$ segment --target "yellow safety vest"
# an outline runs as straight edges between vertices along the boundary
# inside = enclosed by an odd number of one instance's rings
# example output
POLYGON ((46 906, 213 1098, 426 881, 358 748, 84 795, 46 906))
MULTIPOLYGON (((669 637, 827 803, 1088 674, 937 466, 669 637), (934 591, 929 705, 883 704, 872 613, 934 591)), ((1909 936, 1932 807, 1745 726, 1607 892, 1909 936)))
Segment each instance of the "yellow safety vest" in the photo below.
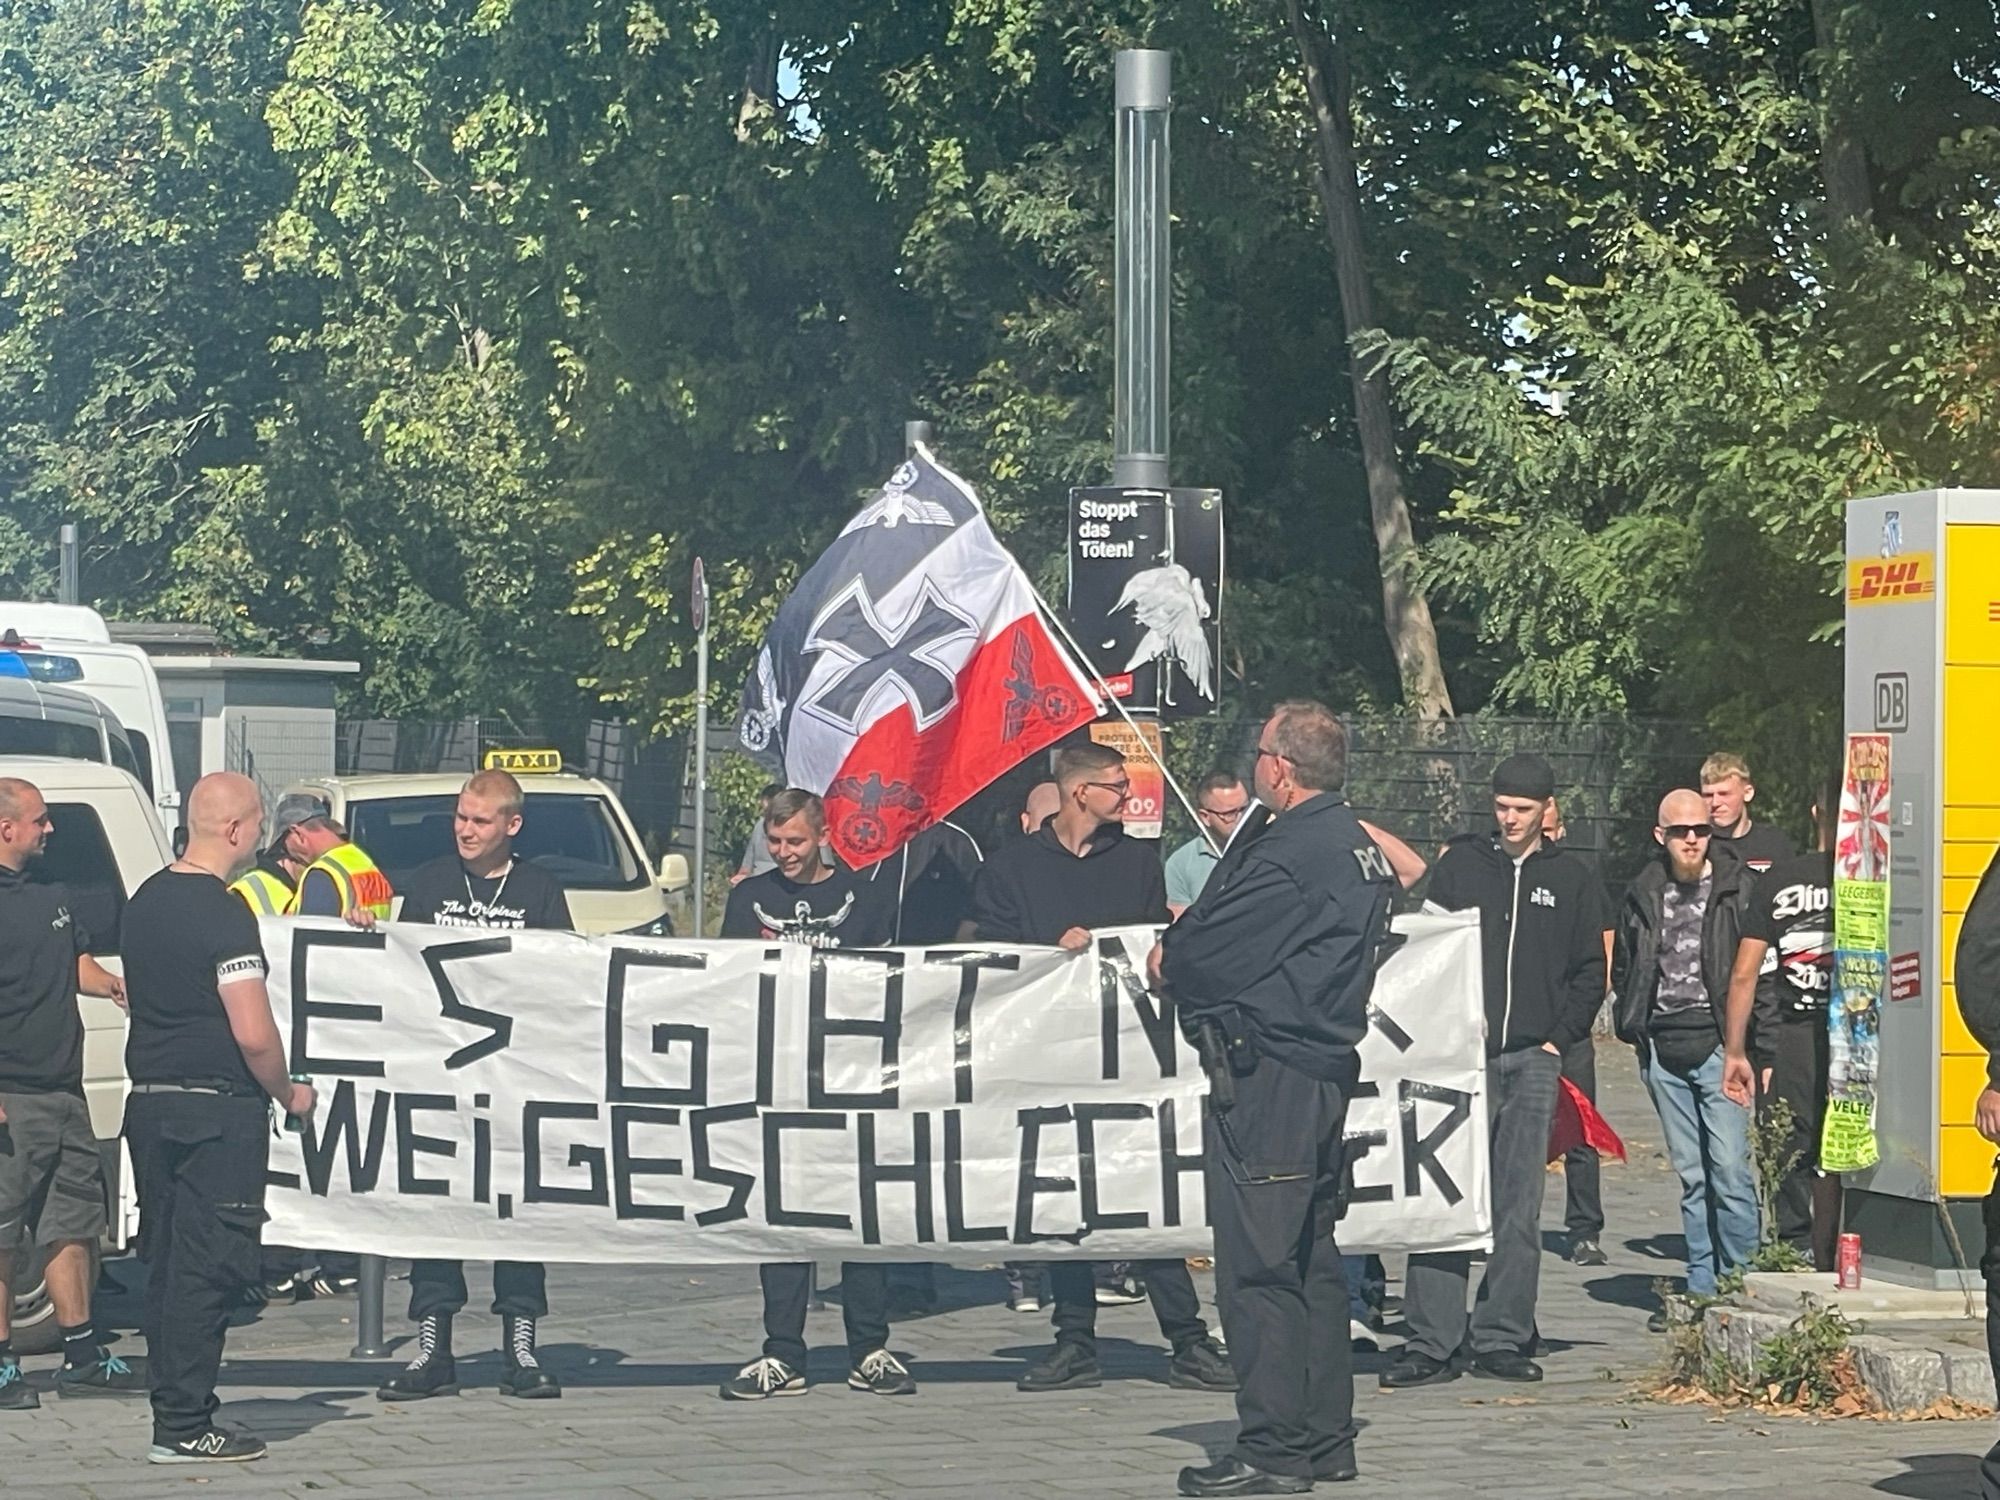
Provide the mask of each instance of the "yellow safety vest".
POLYGON ((228 886, 229 890, 239 896, 248 906, 253 914, 273 916, 285 914, 296 898, 292 887, 281 878, 262 868, 253 868, 228 886))
POLYGON ((324 872, 332 878, 339 894, 343 913, 361 907, 368 909, 379 920, 389 920, 394 892, 388 879, 358 846, 350 842, 339 845, 325 853, 302 873, 297 890, 292 895, 285 909, 285 914, 296 915, 307 878, 314 871, 324 872))

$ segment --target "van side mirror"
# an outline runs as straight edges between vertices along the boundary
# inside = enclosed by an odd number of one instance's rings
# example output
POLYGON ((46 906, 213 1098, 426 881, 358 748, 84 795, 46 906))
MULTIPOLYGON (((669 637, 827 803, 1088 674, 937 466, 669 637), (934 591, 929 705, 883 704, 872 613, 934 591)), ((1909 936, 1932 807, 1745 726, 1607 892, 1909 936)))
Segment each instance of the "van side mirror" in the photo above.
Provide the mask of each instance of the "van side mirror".
POLYGON ((687 856, 677 852, 664 855, 661 859, 654 883, 663 891, 670 893, 685 889, 692 883, 687 856))

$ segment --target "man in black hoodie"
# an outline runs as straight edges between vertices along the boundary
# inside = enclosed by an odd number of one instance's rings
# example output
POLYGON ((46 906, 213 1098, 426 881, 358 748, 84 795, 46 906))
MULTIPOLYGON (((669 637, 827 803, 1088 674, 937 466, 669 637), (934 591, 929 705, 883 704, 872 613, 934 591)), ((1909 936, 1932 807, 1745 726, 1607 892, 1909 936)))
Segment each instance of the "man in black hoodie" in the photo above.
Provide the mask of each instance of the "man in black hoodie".
MULTIPOLYGON (((1976 1100, 1974 1122, 1981 1137, 2000 1147, 2000 855, 1996 855, 1980 882, 1964 919, 1955 956, 1954 993, 1965 1027, 1988 1054, 1987 1084, 1976 1100)), ((1979 1264, 1986 1288, 1988 1350, 1996 1378, 2000 1380, 2000 1170, 1996 1170, 1995 1181, 1984 1202, 1984 1247, 1979 1264)), ((2000 1500, 2000 1442, 1985 1454, 1980 1465, 1980 1500, 2000 1500)))
POLYGON ((1541 1252, 1540 1221, 1548 1138, 1564 1049, 1588 1037, 1606 986, 1600 903, 1584 862, 1542 839, 1544 812, 1555 791, 1552 769, 1538 756, 1520 754, 1501 762, 1493 782, 1496 834, 1464 836, 1450 843, 1433 870, 1427 900, 1449 910, 1481 911, 1493 1245, 1475 1311, 1467 1318, 1468 1253, 1412 1254, 1407 1265, 1405 1313, 1412 1333, 1402 1353, 1379 1377, 1383 1390, 1429 1385, 1458 1378, 1460 1347, 1469 1340, 1474 1374, 1508 1381, 1538 1381, 1543 1372, 1527 1355, 1534 1338, 1541 1252))
MULTIPOLYGON (((1682 788, 1663 799, 1655 832, 1663 857, 1635 877, 1619 908, 1613 963, 1616 1034, 1637 1050, 1642 1079, 1659 1114, 1670 1158, 1682 1182, 1681 1210, 1688 1255, 1688 1290, 1695 1295, 1713 1295, 1723 1274, 1746 1263, 1758 1246, 1759 1216, 1749 1138, 1749 1110, 1726 1094, 1722 1022, 1742 929, 1749 871, 1714 834, 1701 793, 1682 788)), ((1652 1319, 1656 1331, 1666 1327, 1663 1310, 1652 1319)))
MULTIPOLYGON (((1131 786, 1120 751, 1087 741, 1064 748, 1054 757, 1060 808, 1028 836, 1007 843, 981 867, 974 888, 972 924, 977 941, 1053 944, 1075 952, 1090 947, 1092 929, 1168 921, 1163 866, 1154 844, 1125 837, 1121 819, 1131 786)), ((1102 1380, 1095 1339, 1096 1291, 1090 1262, 1062 1260, 1049 1268, 1056 1347, 1016 1382, 1022 1391, 1054 1391, 1099 1386, 1102 1380)), ((1184 1261, 1144 1262, 1141 1267, 1160 1327, 1174 1347, 1168 1382, 1189 1389, 1234 1391, 1236 1375, 1199 1315, 1199 1302, 1184 1261)))

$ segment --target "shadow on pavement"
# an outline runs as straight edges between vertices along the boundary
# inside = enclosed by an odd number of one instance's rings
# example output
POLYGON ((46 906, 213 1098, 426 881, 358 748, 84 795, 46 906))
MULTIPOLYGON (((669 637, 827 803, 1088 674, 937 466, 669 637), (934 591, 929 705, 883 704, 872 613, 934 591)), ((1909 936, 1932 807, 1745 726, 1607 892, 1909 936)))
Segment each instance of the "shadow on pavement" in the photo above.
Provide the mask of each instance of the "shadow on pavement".
POLYGON ((1593 1277, 1584 1283, 1585 1293, 1595 1302, 1651 1312, 1660 1305, 1660 1299, 1653 1284, 1662 1277, 1651 1273, 1619 1273, 1613 1275, 1593 1277))
POLYGON ((1679 1234, 1659 1234, 1643 1238, 1632 1238, 1624 1241, 1625 1247, 1634 1253, 1652 1259, 1671 1262, 1684 1267, 1686 1260, 1685 1238, 1679 1234))
POLYGON ((1964 1500, 1979 1494, 1979 1456, 1967 1454, 1920 1454, 1896 1460, 1908 1466, 1908 1472, 1877 1481, 1871 1488, 1878 1493, 1922 1500, 1964 1500))
POLYGON ((341 1388, 315 1391, 292 1399, 255 1398, 225 1402, 217 1415, 224 1421, 241 1425, 274 1446, 303 1435, 324 1424, 365 1419, 364 1414, 333 1407, 328 1403, 353 1400, 369 1392, 355 1388, 351 1370, 348 1379, 339 1383, 341 1388))

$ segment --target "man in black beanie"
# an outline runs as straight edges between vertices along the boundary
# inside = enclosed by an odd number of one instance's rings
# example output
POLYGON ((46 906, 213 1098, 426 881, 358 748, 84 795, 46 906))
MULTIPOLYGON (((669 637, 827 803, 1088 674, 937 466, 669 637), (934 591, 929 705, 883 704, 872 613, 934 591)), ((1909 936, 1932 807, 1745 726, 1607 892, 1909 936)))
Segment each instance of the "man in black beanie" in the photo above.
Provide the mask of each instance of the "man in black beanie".
POLYGON ((1548 1142, 1563 1049, 1587 1037, 1605 993, 1607 973, 1598 897, 1585 862, 1543 839, 1543 817, 1555 791, 1551 767, 1539 756, 1520 754, 1504 760, 1493 777, 1495 832, 1451 840, 1433 870, 1427 899, 1449 910, 1475 909, 1481 912, 1493 1244, 1476 1308, 1468 1318, 1469 1253, 1412 1254, 1407 1268, 1405 1313, 1412 1333, 1401 1354, 1379 1377, 1385 1391, 1457 1379, 1466 1347, 1473 1374, 1507 1381, 1538 1381, 1543 1373, 1531 1358, 1540 1263, 1540 1220, 1548 1142))

